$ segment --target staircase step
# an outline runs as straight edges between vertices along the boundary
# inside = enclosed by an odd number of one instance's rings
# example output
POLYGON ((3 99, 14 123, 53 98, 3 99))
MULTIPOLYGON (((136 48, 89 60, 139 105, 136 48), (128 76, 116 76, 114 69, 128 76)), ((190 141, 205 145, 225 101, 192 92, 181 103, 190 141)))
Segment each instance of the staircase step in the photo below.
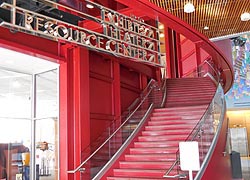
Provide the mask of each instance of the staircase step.
POLYGON ((193 82, 195 83, 200 82, 213 83, 209 77, 185 77, 183 78, 171 78, 167 79, 167 82, 172 82, 170 83, 175 82, 179 82, 177 83, 182 82, 193 82))
POLYGON ((176 119, 177 118, 187 117, 190 116, 195 117, 193 116, 200 117, 202 115, 203 115, 204 112, 197 112, 191 113, 193 112, 179 113, 179 114, 175 112, 174 113, 164 112, 156 112, 158 113, 154 113, 151 118, 156 119, 158 117, 167 117, 176 119))
POLYGON ((207 96, 203 95, 204 94, 197 96, 199 95, 189 95, 185 94, 183 97, 179 94, 178 93, 178 97, 173 96, 169 95, 167 97, 167 102, 172 101, 179 101, 177 102, 182 101, 188 101, 193 99, 196 100, 211 100, 213 97, 213 95, 205 95, 207 96))
POLYGON ((188 106, 199 105, 203 105, 207 104, 207 105, 211 102, 207 100, 202 101, 200 100, 191 100, 193 101, 179 102, 173 102, 175 101, 171 102, 167 102, 166 105, 166 107, 171 107, 184 106, 182 105, 188 106))
POLYGON ((140 141, 148 142, 149 141, 156 141, 154 142, 159 141, 157 142, 164 141, 182 141, 186 140, 187 136, 188 135, 167 135, 165 136, 139 136, 138 139, 140 141))
POLYGON ((208 97, 213 97, 214 95, 215 90, 204 90, 200 89, 198 92, 198 90, 194 91, 196 90, 190 90, 188 91, 184 89, 180 89, 178 90, 169 90, 165 93, 167 93, 167 98, 170 97, 179 98, 183 98, 183 99, 187 97, 203 97, 201 96, 208 97))
POLYGON ((148 178, 150 177, 155 178, 162 178, 166 171, 166 170, 162 169, 164 170, 156 170, 140 169, 114 169, 114 176, 125 177, 123 176, 128 177, 138 177, 145 178, 143 177, 148 178))
POLYGON ((157 147, 155 148, 149 147, 151 148, 147 148, 143 147, 145 148, 130 148, 130 154, 161 154, 176 153, 178 149, 178 147, 161 147, 163 148, 159 147, 161 148, 157 147))
POLYGON ((194 110, 184 111, 154 111, 152 114, 153 117, 162 116, 174 116, 178 115, 179 116, 186 116, 191 114, 194 115, 202 115, 204 113, 204 109, 200 110, 202 109, 192 109, 194 110))
POLYGON ((197 87, 181 87, 175 86, 177 87, 167 87, 167 97, 170 93, 171 95, 176 94, 185 94, 189 95, 187 94, 193 95, 195 94, 200 95, 202 93, 205 95, 210 94, 214 94, 215 90, 215 88, 206 87, 204 88, 198 86, 198 90, 197 87))
POLYGON ((181 125, 171 124, 173 125, 169 125, 153 126, 146 126, 145 129, 148 130, 171 130, 180 129, 178 130, 187 129, 193 129, 194 127, 194 125, 192 124, 185 124, 181 125))
POLYGON ((153 111, 156 112, 163 112, 161 111, 166 112, 174 112, 172 111, 177 112, 189 112, 193 110, 204 110, 209 106, 207 105, 201 105, 197 106, 184 106, 178 107, 162 108, 158 108, 153 111))
POLYGON ((174 85, 168 84, 167 85, 167 92, 172 92, 174 91, 181 92, 181 90, 186 90, 182 92, 193 92, 191 91, 198 92, 203 92, 201 91, 210 92, 214 92, 216 88, 209 85, 200 85, 194 86, 189 84, 188 86, 188 84, 184 85, 180 85, 172 84, 174 85))
POLYGON ((174 162, 176 159, 176 154, 174 153, 172 154, 153 154, 155 155, 149 154, 126 154, 125 156, 125 160, 128 161, 153 161, 166 162, 166 161, 170 162, 174 162))
MULTIPOLYGON (((129 176, 127 177, 107 177, 107 180, 170 180, 169 178, 140 178, 136 177, 134 178, 129 176)), ((171 178, 171 180, 172 180, 174 179, 171 178)))
POLYGON ((181 116, 175 115, 177 116, 158 116, 154 117, 154 116, 150 118, 152 123, 156 121, 166 121, 166 123, 169 121, 173 121, 173 125, 174 123, 174 121, 182 121, 184 122, 185 120, 190 121, 195 120, 193 121, 198 120, 201 118, 201 115, 194 115, 188 114, 190 115, 181 116))
POLYGON ((152 131, 154 130, 148 131, 150 130, 144 131, 142 131, 142 135, 145 136, 143 135, 147 136, 151 136, 166 135, 187 135, 191 133, 192 129, 185 129, 180 131, 178 130, 160 130, 156 131, 158 130, 152 131))
POLYGON ((173 121, 169 120, 165 120, 165 121, 161 119, 162 120, 158 120, 150 121, 149 120, 148 125, 153 126, 166 125, 177 124, 175 125, 188 124, 196 124, 200 121, 198 119, 192 120, 194 119, 177 120, 171 120, 173 121))
POLYGON ((137 148, 144 147, 177 147, 179 146, 179 142, 175 141, 170 141, 166 142, 134 142, 134 147, 139 147, 137 148))
POLYGON ((120 168, 127 168, 144 169, 169 169, 173 163, 174 162, 161 162, 155 161, 157 162, 153 161, 147 162, 144 161, 140 162, 141 161, 137 162, 125 161, 120 161, 119 164, 120 164, 120 168))

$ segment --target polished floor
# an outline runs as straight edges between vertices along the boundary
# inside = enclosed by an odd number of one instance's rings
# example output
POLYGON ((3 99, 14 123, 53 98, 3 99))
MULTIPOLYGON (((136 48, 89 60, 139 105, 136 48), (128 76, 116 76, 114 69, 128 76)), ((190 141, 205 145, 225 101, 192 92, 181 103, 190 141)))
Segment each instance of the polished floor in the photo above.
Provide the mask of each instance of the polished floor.
POLYGON ((241 162, 242 172, 242 176, 244 180, 250 180, 250 158, 248 157, 249 158, 245 157, 241 157, 241 162))
POLYGON ((250 180, 250 157, 241 157, 241 166, 242 174, 242 178, 234 178, 231 180, 250 180))

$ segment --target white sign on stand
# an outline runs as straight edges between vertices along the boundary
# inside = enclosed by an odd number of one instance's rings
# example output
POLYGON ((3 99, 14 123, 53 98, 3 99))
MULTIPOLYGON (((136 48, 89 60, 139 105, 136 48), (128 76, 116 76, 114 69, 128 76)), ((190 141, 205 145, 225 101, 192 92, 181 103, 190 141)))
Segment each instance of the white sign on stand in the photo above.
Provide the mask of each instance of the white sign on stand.
POLYGON ((185 171, 189 171, 189 180, 193 180, 193 176, 192 171, 199 171, 200 169, 199 151, 198 142, 194 141, 187 141, 185 142, 181 142, 179 143, 180 157, 180 164, 181 170, 185 171))

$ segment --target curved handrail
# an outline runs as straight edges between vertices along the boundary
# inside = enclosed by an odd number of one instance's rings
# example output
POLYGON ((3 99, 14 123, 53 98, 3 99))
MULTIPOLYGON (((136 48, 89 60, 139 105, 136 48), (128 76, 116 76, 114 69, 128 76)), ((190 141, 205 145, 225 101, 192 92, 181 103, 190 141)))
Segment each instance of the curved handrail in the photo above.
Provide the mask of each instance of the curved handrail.
MULTIPOLYGON (((224 116, 221 115, 219 119, 219 122, 216 133, 215 134, 209 149, 203 161, 202 165, 200 169, 200 172, 199 170, 195 177, 195 180, 199 180, 203 174, 206 168, 211 157, 212 153, 214 150, 218 140, 222 126, 223 123, 222 123, 224 119, 224 116)), ((222 103, 222 107, 221 114, 223 114, 224 115, 226 111, 226 106, 225 99, 221 97, 222 103)), ((221 91, 223 91, 221 86, 220 86, 217 88, 221 91)))
POLYGON ((133 101, 133 103, 131 103, 131 104, 127 109, 128 112, 130 113, 130 112, 136 105, 141 99, 142 98, 144 93, 151 87, 154 82, 155 84, 155 80, 153 79, 152 78, 148 84, 147 84, 146 88, 144 88, 140 96, 133 101))
POLYGON ((119 147, 119 149, 110 160, 98 173, 93 179, 94 180, 98 180, 103 176, 105 172, 112 164, 117 158, 118 157, 120 156, 123 151, 131 142, 141 128, 144 124, 149 115, 152 111, 154 107, 154 103, 151 103, 149 107, 146 112, 142 118, 140 122, 133 132, 131 134, 126 140, 126 141, 123 146, 122 145, 120 149, 119 147))
MULTIPOLYGON (((216 67, 213 67, 213 66, 210 62, 213 60, 210 58, 205 60, 197 67, 199 68, 189 71, 191 72, 186 73, 183 77, 188 77, 193 76, 198 77, 206 75, 207 74, 202 75, 202 73, 205 73, 201 71, 200 71, 202 68, 203 67, 207 64, 212 71, 214 73, 215 73, 216 76, 212 76, 216 82, 217 83, 219 82, 220 76, 219 71, 214 68, 216 67), (198 69, 199 69, 200 70, 196 70, 198 69)), ((208 72, 204 72, 206 73, 208 73, 208 72)))
POLYGON ((162 100, 160 107, 163 107, 164 106, 166 101, 167 94, 166 90, 167 92, 166 81, 167 80, 166 77, 163 81, 162 87, 162 91, 163 95, 162 100))
MULTIPOLYGON (((213 109, 214 102, 219 99, 220 101, 220 98, 217 98, 218 93, 223 93, 223 90, 221 86, 218 81, 218 83, 217 90, 214 95, 213 99, 206 110, 201 119, 196 125, 192 131, 186 139, 186 141, 192 141, 203 132, 202 128, 205 123, 206 119, 210 112, 210 111, 208 110, 213 109)), ((216 134, 215 134, 211 145, 204 159, 202 164, 202 168, 204 168, 210 158, 211 154, 213 151, 218 138, 218 135, 220 130, 222 119, 224 117, 220 116, 219 125, 217 128, 216 134)), ((177 153, 177 157, 175 161, 170 167, 167 172, 163 175, 163 177, 168 178, 179 178, 180 176, 184 176, 181 174, 179 174, 172 176, 169 175, 170 173, 179 162, 180 160, 178 155, 179 151, 179 150, 175 153, 177 153)), ((222 105, 223 109, 220 111, 224 112, 225 110, 225 105, 223 100, 222 105)), ((201 169, 197 175, 202 174, 202 170, 204 170, 205 169, 201 169)), ((210 67, 212 67, 211 64, 210 67)), ((214 68, 213 70, 215 70, 214 68)))
MULTIPOLYGON (((118 119, 120 118, 124 118, 129 115, 135 106, 139 104, 139 103, 142 99, 144 96, 145 92, 146 92, 150 89, 151 89, 154 83, 156 83, 157 82, 153 79, 151 79, 147 85, 143 90, 139 96, 140 97, 137 97, 125 111, 126 112, 127 112, 126 114, 122 114, 122 115, 118 117, 118 119)), ((101 140, 105 139, 102 137, 106 135, 104 134, 107 133, 107 131, 105 131, 101 133, 93 142, 95 142, 95 143, 96 144, 97 141, 98 143, 99 141, 99 145, 95 145, 92 145, 92 143, 87 146, 82 152, 82 154, 87 152, 87 153, 89 152, 91 148, 99 147, 100 143, 101 143, 100 140, 101 138, 101 140)), ((111 130, 112 128, 112 127, 116 126, 116 120, 114 120, 109 124, 109 128, 106 128, 109 130, 108 133, 110 133, 110 128, 111 130)))
MULTIPOLYGON (((66 171, 71 174, 78 172, 77 171, 85 170, 85 169, 81 167, 88 162, 97 152, 101 149, 116 135, 118 131, 120 131, 125 124, 126 124, 135 113, 142 105, 149 96, 156 86, 149 85, 144 89, 148 88, 149 89, 147 93, 144 97, 142 97, 140 102, 137 107, 133 110, 133 112, 129 114, 129 115, 123 123, 108 137, 94 152, 89 156, 78 166, 73 170, 66 171), (148 87, 153 87, 151 88, 148 87)), ((152 84, 154 82, 153 80, 149 82, 152 84)), ((145 93, 146 91, 146 90, 142 92, 145 93)))
MULTIPOLYGON (((202 129, 204 124, 206 123, 206 119, 210 112, 209 110, 213 109, 213 108, 215 101, 222 100, 221 108, 222 106, 221 113, 219 114, 224 114, 226 108, 225 105, 224 99, 222 98, 221 93, 223 94, 223 90, 220 84, 219 84, 216 92, 213 99, 201 119, 186 139, 185 141, 194 141, 203 131, 202 129), (221 97, 219 98, 218 99, 217 95, 220 95, 221 97)), ((206 154, 205 158, 204 158, 202 163, 201 170, 195 175, 197 176, 198 174, 199 178, 203 173, 204 171, 204 169, 207 165, 208 162, 215 147, 216 143, 218 139, 219 133, 221 129, 222 123, 224 116, 220 116, 218 125, 216 129, 216 131, 211 144, 207 153, 206 154)), ((179 162, 180 160, 178 154, 179 154, 179 150, 175 153, 177 153, 177 157, 175 161, 171 166, 167 172, 165 173, 163 177, 167 178, 171 177, 174 178, 171 174, 171 176, 169 176, 170 173, 179 162)), ((200 179, 195 177, 196 180, 200 179)), ((179 175, 175 175, 176 177, 179 175)))

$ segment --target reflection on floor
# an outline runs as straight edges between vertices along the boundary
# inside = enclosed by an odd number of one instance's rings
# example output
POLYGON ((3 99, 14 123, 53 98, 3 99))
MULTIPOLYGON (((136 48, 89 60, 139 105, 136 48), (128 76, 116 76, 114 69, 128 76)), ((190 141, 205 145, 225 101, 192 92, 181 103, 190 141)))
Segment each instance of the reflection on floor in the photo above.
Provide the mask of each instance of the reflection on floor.
POLYGON ((248 157, 241 157, 241 163, 242 171, 242 175, 244 180, 250 180, 250 158, 248 157))
POLYGON ((40 176, 40 180, 55 180, 56 178, 51 176, 47 176, 46 178, 46 176, 42 176, 41 178, 40 176))

